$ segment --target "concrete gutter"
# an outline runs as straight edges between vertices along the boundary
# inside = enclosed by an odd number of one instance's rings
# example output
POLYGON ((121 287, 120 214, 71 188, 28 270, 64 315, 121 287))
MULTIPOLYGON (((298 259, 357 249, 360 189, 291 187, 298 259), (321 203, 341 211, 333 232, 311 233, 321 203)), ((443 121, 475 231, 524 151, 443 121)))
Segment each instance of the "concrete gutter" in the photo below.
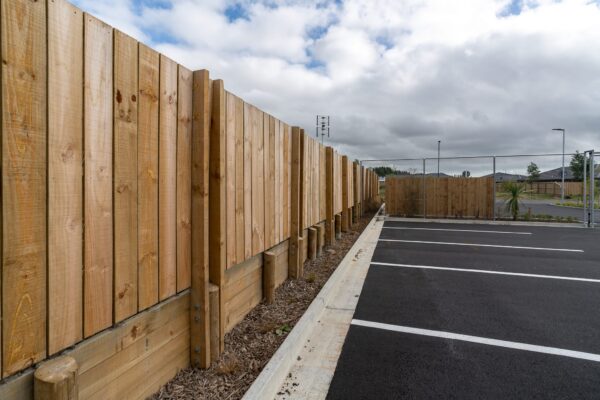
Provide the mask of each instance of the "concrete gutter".
POLYGON ((357 303, 384 220, 376 215, 371 221, 301 318, 244 396, 244 400, 283 399, 325 399, 327 392, 357 303))

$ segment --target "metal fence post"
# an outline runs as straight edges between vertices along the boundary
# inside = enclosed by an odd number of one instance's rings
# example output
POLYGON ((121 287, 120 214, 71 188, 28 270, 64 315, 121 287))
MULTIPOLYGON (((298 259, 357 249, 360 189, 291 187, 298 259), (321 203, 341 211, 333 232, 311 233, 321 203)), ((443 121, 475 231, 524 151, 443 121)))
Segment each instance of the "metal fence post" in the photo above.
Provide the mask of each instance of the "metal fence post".
POLYGON ((590 225, 593 229, 595 226, 595 172, 594 155, 595 151, 593 149, 590 153, 590 175, 591 179, 590 186, 590 194, 591 198, 590 205, 590 225))
POLYGON ((584 159, 583 166, 584 170, 583 171, 583 200, 582 198, 583 206, 583 221, 584 227, 588 227, 588 212, 587 208, 588 204, 587 191, 587 152, 584 151, 583 155, 584 159))
POLYGON ((426 178, 425 180, 426 172, 426 160, 424 157, 423 162, 423 172, 422 183, 423 197, 423 218, 426 219, 426 178))
POLYGON ((497 216, 496 215, 496 158, 497 157, 493 156, 493 204, 493 221, 496 221, 497 216))

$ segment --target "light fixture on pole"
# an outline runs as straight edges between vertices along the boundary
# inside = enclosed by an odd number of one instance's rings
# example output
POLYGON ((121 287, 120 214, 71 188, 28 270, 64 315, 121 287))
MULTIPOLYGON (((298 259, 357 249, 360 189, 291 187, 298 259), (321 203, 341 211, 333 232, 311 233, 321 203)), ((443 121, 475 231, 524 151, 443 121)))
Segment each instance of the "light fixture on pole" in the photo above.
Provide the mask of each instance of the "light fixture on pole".
POLYGON ((563 137, 562 148, 562 173, 561 198, 561 202, 564 202, 565 198, 564 185, 565 187, 565 129, 561 128, 554 128, 553 131, 558 131, 562 132, 563 137))
POLYGON ((441 140, 438 140, 438 149, 437 166, 437 176, 439 179, 440 175, 440 156, 441 144, 441 140))
POLYGON ((325 136, 330 137, 330 116, 322 115, 317 115, 316 120, 316 136, 318 140, 319 136, 321 136, 322 145, 324 142, 324 138, 325 136))

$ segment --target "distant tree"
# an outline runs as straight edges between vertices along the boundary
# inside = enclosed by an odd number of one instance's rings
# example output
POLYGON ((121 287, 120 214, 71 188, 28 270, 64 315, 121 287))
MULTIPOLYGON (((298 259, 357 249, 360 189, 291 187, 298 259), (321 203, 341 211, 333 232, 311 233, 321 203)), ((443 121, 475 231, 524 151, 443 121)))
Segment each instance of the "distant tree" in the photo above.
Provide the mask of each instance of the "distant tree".
POLYGON ((462 177, 465 178, 469 178, 471 176, 471 172, 467 170, 466 170, 462 172, 462 177))
POLYGON ((576 152, 572 157, 571 161, 570 162, 570 168, 572 172, 574 179, 580 181, 578 180, 583 180, 584 164, 584 155, 578 151, 576 151, 576 152))
POLYGON ((527 169, 528 175, 528 180, 530 183, 537 180, 540 176, 540 171, 538 165, 533 162, 532 162, 528 165, 527 169))
POLYGON ((380 167, 375 167, 374 170, 379 177, 384 177, 388 175, 392 175, 394 172, 394 170, 390 167, 386 167, 382 166, 380 167))

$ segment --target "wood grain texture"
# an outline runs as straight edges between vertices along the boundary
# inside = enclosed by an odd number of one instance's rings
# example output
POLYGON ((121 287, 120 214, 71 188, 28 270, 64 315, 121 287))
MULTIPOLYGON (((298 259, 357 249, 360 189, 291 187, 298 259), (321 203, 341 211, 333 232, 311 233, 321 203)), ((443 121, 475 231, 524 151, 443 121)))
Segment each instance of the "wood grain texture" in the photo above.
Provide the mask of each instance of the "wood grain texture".
POLYGON ((210 214, 209 227, 209 267, 210 281, 214 284, 219 286, 220 292, 219 298, 220 306, 219 340, 221 353, 224 349, 225 320, 224 309, 224 297, 222 292, 225 284, 224 277, 226 266, 226 180, 226 111, 226 98, 223 80, 213 81, 210 134, 210 157, 209 166, 210 170, 209 205, 210 214))
POLYGON ((245 233, 246 229, 245 224, 245 190, 244 179, 245 175, 244 146, 244 102, 239 98, 235 97, 235 142, 235 222, 236 227, 235 238, 235 258, 238 263, 245 261, 245 233))
POLYGON ((112 189, 113 169, 113 109, 112 105, 113 77, 113 32, 112 28, 86 13, 84 19, 84 151, 85 156, 84 177, 84 272, 84 336, 88 337, 110 326, 113 321, 113 214, 112 189))
POLYGON ((291 173, 290 169, 291 165, 291 150, 290 143, 291 145, 289 126, 284 124, 282 130, 283 154, 283 218, 283 235, 282 240, 286 240, 289 239, 290 233, 290 191, 291 173))
POLYGON ((46 32, 46 8, 44 2, 2 1, 1 6, 2 78, 2 167, 3 243, 2 264, 3 376, 7 376, 44 358, 46 354, 46 335, 42 334, 46 328, 46 272, 47 264, 46 241, 46 152, 47 136, 46 105, 47 83, 46 32))
POLYGON ((299 188, 298 190, 299 202, 297 207, 299 215, 299 224, 298 229, 300 233, 300 237, 303 231, 306 224, 306 210, 304 206, 305 202, 306 190, 306 179, 307 181, 305 170, 306 157, 305 154, 305 137, 302 130, 300 128, 298 139, 299 143, 298 154, 299 171, 298 169, 299 179, 299 188))
POLYGON ((225 125, 226 165, 225 175, 226 183, 226 234, 227 238, 226 243, 226 255, 227 259, 226 263, 227 269, 236 264, 236 206, 236 153, 235 144, 236 140, 235 123, 236 116, 235 109, 235 96, 226 91, 226 127, 225 125))
POLYGON ((264 248, 265 214, 264 171, 264 113, 256 108, 252 107, 252 161, 252 256, 262 252, 264 248))
POLYGON ((291 279, 298 279, 300 276, 300 254, 299 241, 301 220, 300 219, 300 198, 301 176, 301 147, 300 138, 301 136, 300 129, 292 126, 290 140, 291 144, 290 197, 290 236, 288 274, 291 279))
POLYGON ((190 331, 191 361, 193 365, 206 368, 210 365, 209 281, 209 149, 211 109, 211 94, 209 74, 207 70, 193 72, 193 110, 192 133, 192 204, 191 212, 192 222, 191 242, 192 254, 191 285, 190 302, 190 331))
POLYGON ((327 245, 330 246, 335 242, 334 196, 335 185, 334 184, 334 152, 332 147, 326 147, 325 152, 326 164, 325 162, 326 194, 326 207, 325 230, 325 240, 327 245))
POLYGON ((276 243, 278 244, 283 241, 283 193, 284 189, 283 182, 283 126, 281 121, 277 120, 276 123, 275 147, 276 151, 276 176, 275 180, 276 196, 276 243))
POLYGON ((263 255, 257 255, 227 271, 225 275, 225 283, 224 288, 221 292, 221 296, 223 296, 224 306, 223 310, 225 323, 225 332, 228 332, 244 318, 246 314, 254 308, 262 299, 263 255))
POLYGON ((176 185, 177 179, 177 101, 178 67, 175 62, 161 55, 160 67, 159 130, 159 297, 161 301, 176 293, 177 257, 176 237, 177 233, 177 189, 176 185))
POLYGON ((34 376, 34 399, 59 400, 70 400, 77 399, 79 390, 78 379, 78 366, 74 358, 67 356, 61 356, 43 363, 36 369, 34 376))
MULTIPOLYGON (((494 205, 493 194, 493 178, 438 178, 432 177, 426 179, 425 188, 426 192, 425 197, 427 216, 445 218, 492 218, 494 205)), ((394 177, 386 181, 386 209, 391 215, 408 216, 423 215, 423 178, 405 177, 400 178, 394 177)), ((377 177, 370 169, 367 173, 367 199, 375 200, 378 194, 378 182, 377 177)))
POLYGON ((192 123, 193 79, 192 72, 179 65, 178 104, 177 154, 177 293, 190 287, 191 277, 191 153, 192 123))
POLYGON ((83 262, 83 93, 83 13, 65 0, 48 1, 48 97, 53 100, 48 103, 48 290, 52 295, 48 296, 48 354, 53 354, 81 340, 83 328, 83 282, 82 278, 83 262))
POLYGON ((139 94, 138 117, 138 308, 140 312, 158 302, 158 237, 159 233, 158 212, 158 142, 159 120, 159 80, 160 58, 159 54, 141 43, 139 49, 139 94))
POLYGON ((244 178, 243 176, 244 199, 244 260, 249 259, 252 255, 252 240, 253 208, 252 204, 253 196, 253 170, 252 165, 253 153, 252 140, 253 136, 252 117, 252 108, 249 104, 244 103, 243 125, 244 159, 244 178))
POLYGON ((264 248, 268 249, 274 246, 274 236, 275 212, 274 195, 275 191, 274 182, 274 171, 275 167, 274 150, 274 139, 275 121, 273 117, 264 113, 264 173, 265 177, 264 190, 265 215, 264 240, 265 244, 264 248))
POLYGON ((138 200, 137 166, 138 144, 138 44, 136 40, 118 31, 114 31, 114 90, 113 94, 114 116, 114 179, 113 188, 114 210, 114 285, 114 302, 115 322, 119 322, 136 313, 138 309, 138 200))

